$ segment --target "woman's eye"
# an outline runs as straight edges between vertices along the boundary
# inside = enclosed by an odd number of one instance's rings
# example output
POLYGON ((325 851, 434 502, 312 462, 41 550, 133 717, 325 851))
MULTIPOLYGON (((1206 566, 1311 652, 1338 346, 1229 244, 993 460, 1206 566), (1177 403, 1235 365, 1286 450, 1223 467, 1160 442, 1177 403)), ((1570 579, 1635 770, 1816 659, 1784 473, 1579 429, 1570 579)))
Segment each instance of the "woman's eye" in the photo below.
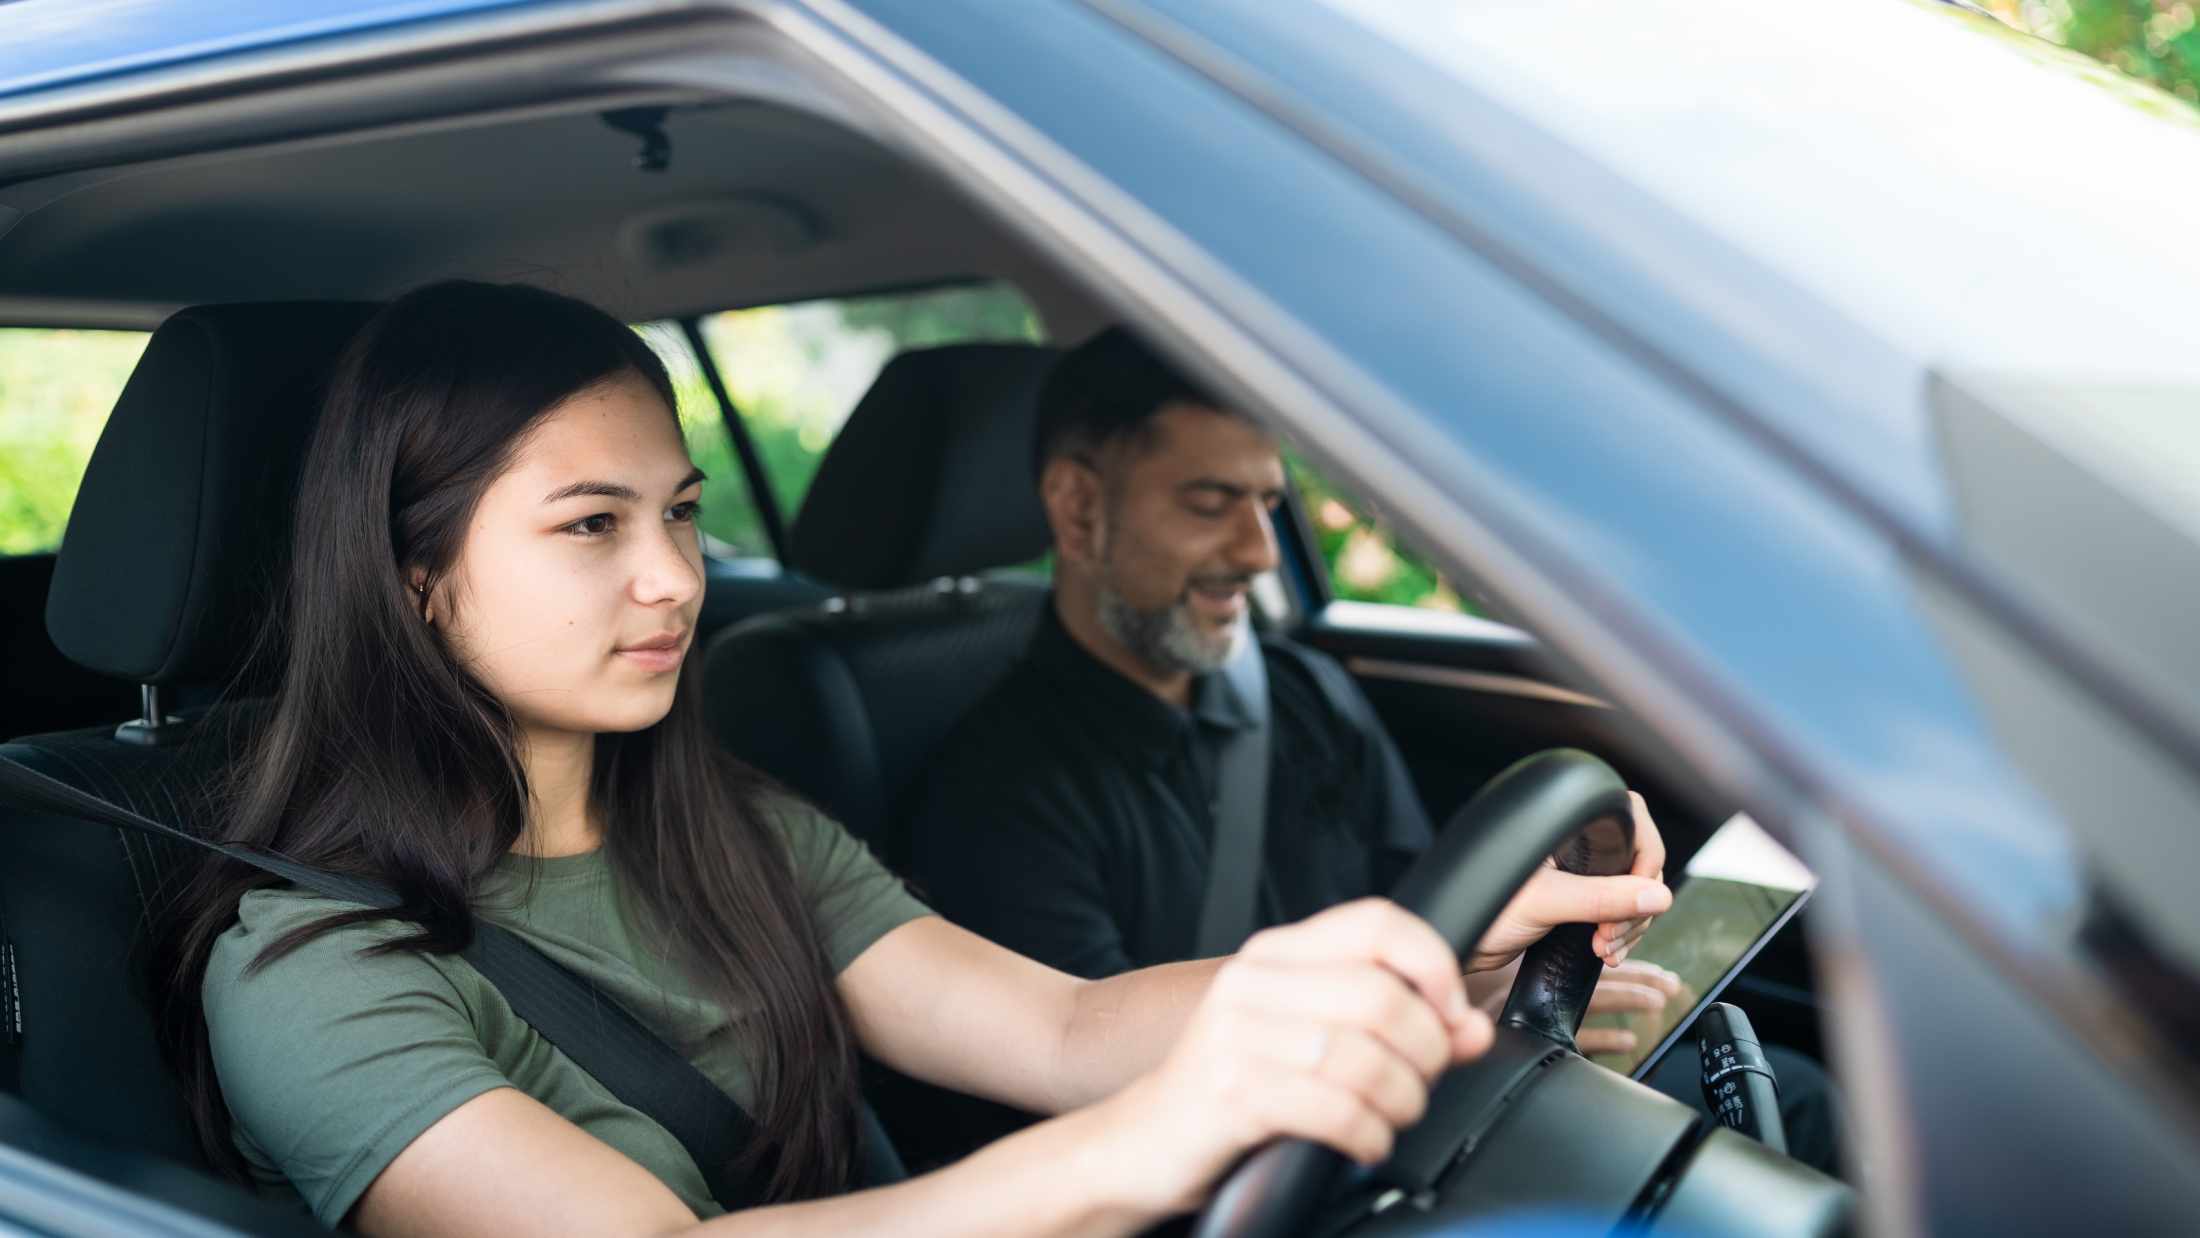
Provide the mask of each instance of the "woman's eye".
POLYGON ((600 536, 610 533, 615 527, 615 517, 609 513, 599 513, 584 518, 565 526, 566 531, 585 536, 600 536))
POLYGON ((700 500, 693 500, 672 505, 666 512, 668 520, 677 523, 691 523, 698 517, 702 506, 700 500))

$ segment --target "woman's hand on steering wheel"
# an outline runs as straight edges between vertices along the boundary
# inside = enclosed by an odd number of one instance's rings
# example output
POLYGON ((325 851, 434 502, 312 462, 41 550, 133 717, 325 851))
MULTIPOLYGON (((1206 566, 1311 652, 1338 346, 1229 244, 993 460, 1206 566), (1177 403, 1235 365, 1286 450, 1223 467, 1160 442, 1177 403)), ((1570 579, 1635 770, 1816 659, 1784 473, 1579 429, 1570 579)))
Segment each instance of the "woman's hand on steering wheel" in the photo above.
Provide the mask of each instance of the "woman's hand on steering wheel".
POLYGON ((1482 938, 1465 968, 1469 973, 1501 968, 1559 924, 1596 923, 1593 948, 1608 967, 1621 963, 1657 915, 1670 908, 1672 893, 1663 883, 1665 846, 1640 794, 1629 791, 1636 847, 1629 874, 1591 878, 1565 872, 1548 863, 1524 884, 1482 938))
POLYGON ((1427 924, 1387 900, 1370 898, 1336 907, 1295 924, 1261 932, 1219 970, 1177 1043, 1160 1066, 1105 1103, 1122 1117, 1119 1162, 1159 1209, 1175 1211, 1199 1206, 1216 1180, 1243 1154, 1280 1137, 1321 1142, 1366 1165, 1387 1157, 1396 1131, 1421 1117, 1431 1083, 1449 1067, 1483 1054, 1494 1038, 1490 1018, 1469 1004, 1453 950, 1427 924))

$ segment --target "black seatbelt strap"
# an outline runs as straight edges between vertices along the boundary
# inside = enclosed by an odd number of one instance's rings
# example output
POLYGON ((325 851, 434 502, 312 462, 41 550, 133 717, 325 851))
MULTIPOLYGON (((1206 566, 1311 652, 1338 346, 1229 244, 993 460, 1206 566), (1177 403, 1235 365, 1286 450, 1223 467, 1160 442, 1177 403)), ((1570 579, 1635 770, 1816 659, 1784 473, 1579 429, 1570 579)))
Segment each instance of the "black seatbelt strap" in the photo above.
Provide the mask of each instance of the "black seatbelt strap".
POLYGON ((1195 942, 1196 957, 1209 958, 1236 952, 1253 930, 1262 874, 1272 732, 1267 673, 1260 644, 1249 627, 1241 630, 1237 646, 1221 671, 1251 721, 1224 739, 1217 754, 1217 786, 1209 871, 1195 942))
MULTIPOLYGON (((505 928, 476 917, 473 943, 460 954, 499 990, 517 1015, 621 1101, 658 1122, 677 1138, 699 1167, 714 1198, 729 1211, 759 1203, 765 1198, 758 1184, 734 1169, 735 1156, 755 1138, 750 1115, 691 1062, 601 990, 505 928)), ((0 755, 0 785, 16 803, 117 828, 169 838, 248 864, 330 898, 387 909, 399 906, 397 893, 379 883, 311 868, 263 851, 202 839, 76 788, 0 755)), ((889 1145, 879 1143, 875 1120, 865 1111, 865 1173, 873 1179, 898 1167, 889 1145)))

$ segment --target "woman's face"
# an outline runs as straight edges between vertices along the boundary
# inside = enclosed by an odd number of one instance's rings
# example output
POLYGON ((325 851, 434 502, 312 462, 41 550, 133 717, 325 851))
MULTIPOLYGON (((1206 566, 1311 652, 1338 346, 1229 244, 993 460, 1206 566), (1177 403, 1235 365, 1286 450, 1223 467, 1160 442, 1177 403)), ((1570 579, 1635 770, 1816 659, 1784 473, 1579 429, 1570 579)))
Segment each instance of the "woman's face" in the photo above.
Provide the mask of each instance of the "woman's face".
POLYGON ((527 730, 585 733, 634 731, 657 723, 669 711, 702 600, 703 566, 695 520, 703 474, 690 462, 675 416, 646 379, 630 373, 572 397, 547 414, 520 443, 509 468, 488 487, 476 509, 454 570, 430 592, 428 612, 455 654, 527 730))

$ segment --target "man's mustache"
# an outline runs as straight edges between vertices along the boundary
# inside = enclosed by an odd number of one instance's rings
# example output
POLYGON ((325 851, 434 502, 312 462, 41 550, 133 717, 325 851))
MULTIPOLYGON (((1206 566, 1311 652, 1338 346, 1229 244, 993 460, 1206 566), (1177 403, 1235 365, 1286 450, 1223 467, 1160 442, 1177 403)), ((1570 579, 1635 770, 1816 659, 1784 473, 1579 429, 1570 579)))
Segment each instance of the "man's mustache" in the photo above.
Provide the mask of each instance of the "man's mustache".
POLYGON ((1187 583, 1187 589, 1245 588, 1249 588, 1258 573, 1229 573, 1192 576, 1187 583))

